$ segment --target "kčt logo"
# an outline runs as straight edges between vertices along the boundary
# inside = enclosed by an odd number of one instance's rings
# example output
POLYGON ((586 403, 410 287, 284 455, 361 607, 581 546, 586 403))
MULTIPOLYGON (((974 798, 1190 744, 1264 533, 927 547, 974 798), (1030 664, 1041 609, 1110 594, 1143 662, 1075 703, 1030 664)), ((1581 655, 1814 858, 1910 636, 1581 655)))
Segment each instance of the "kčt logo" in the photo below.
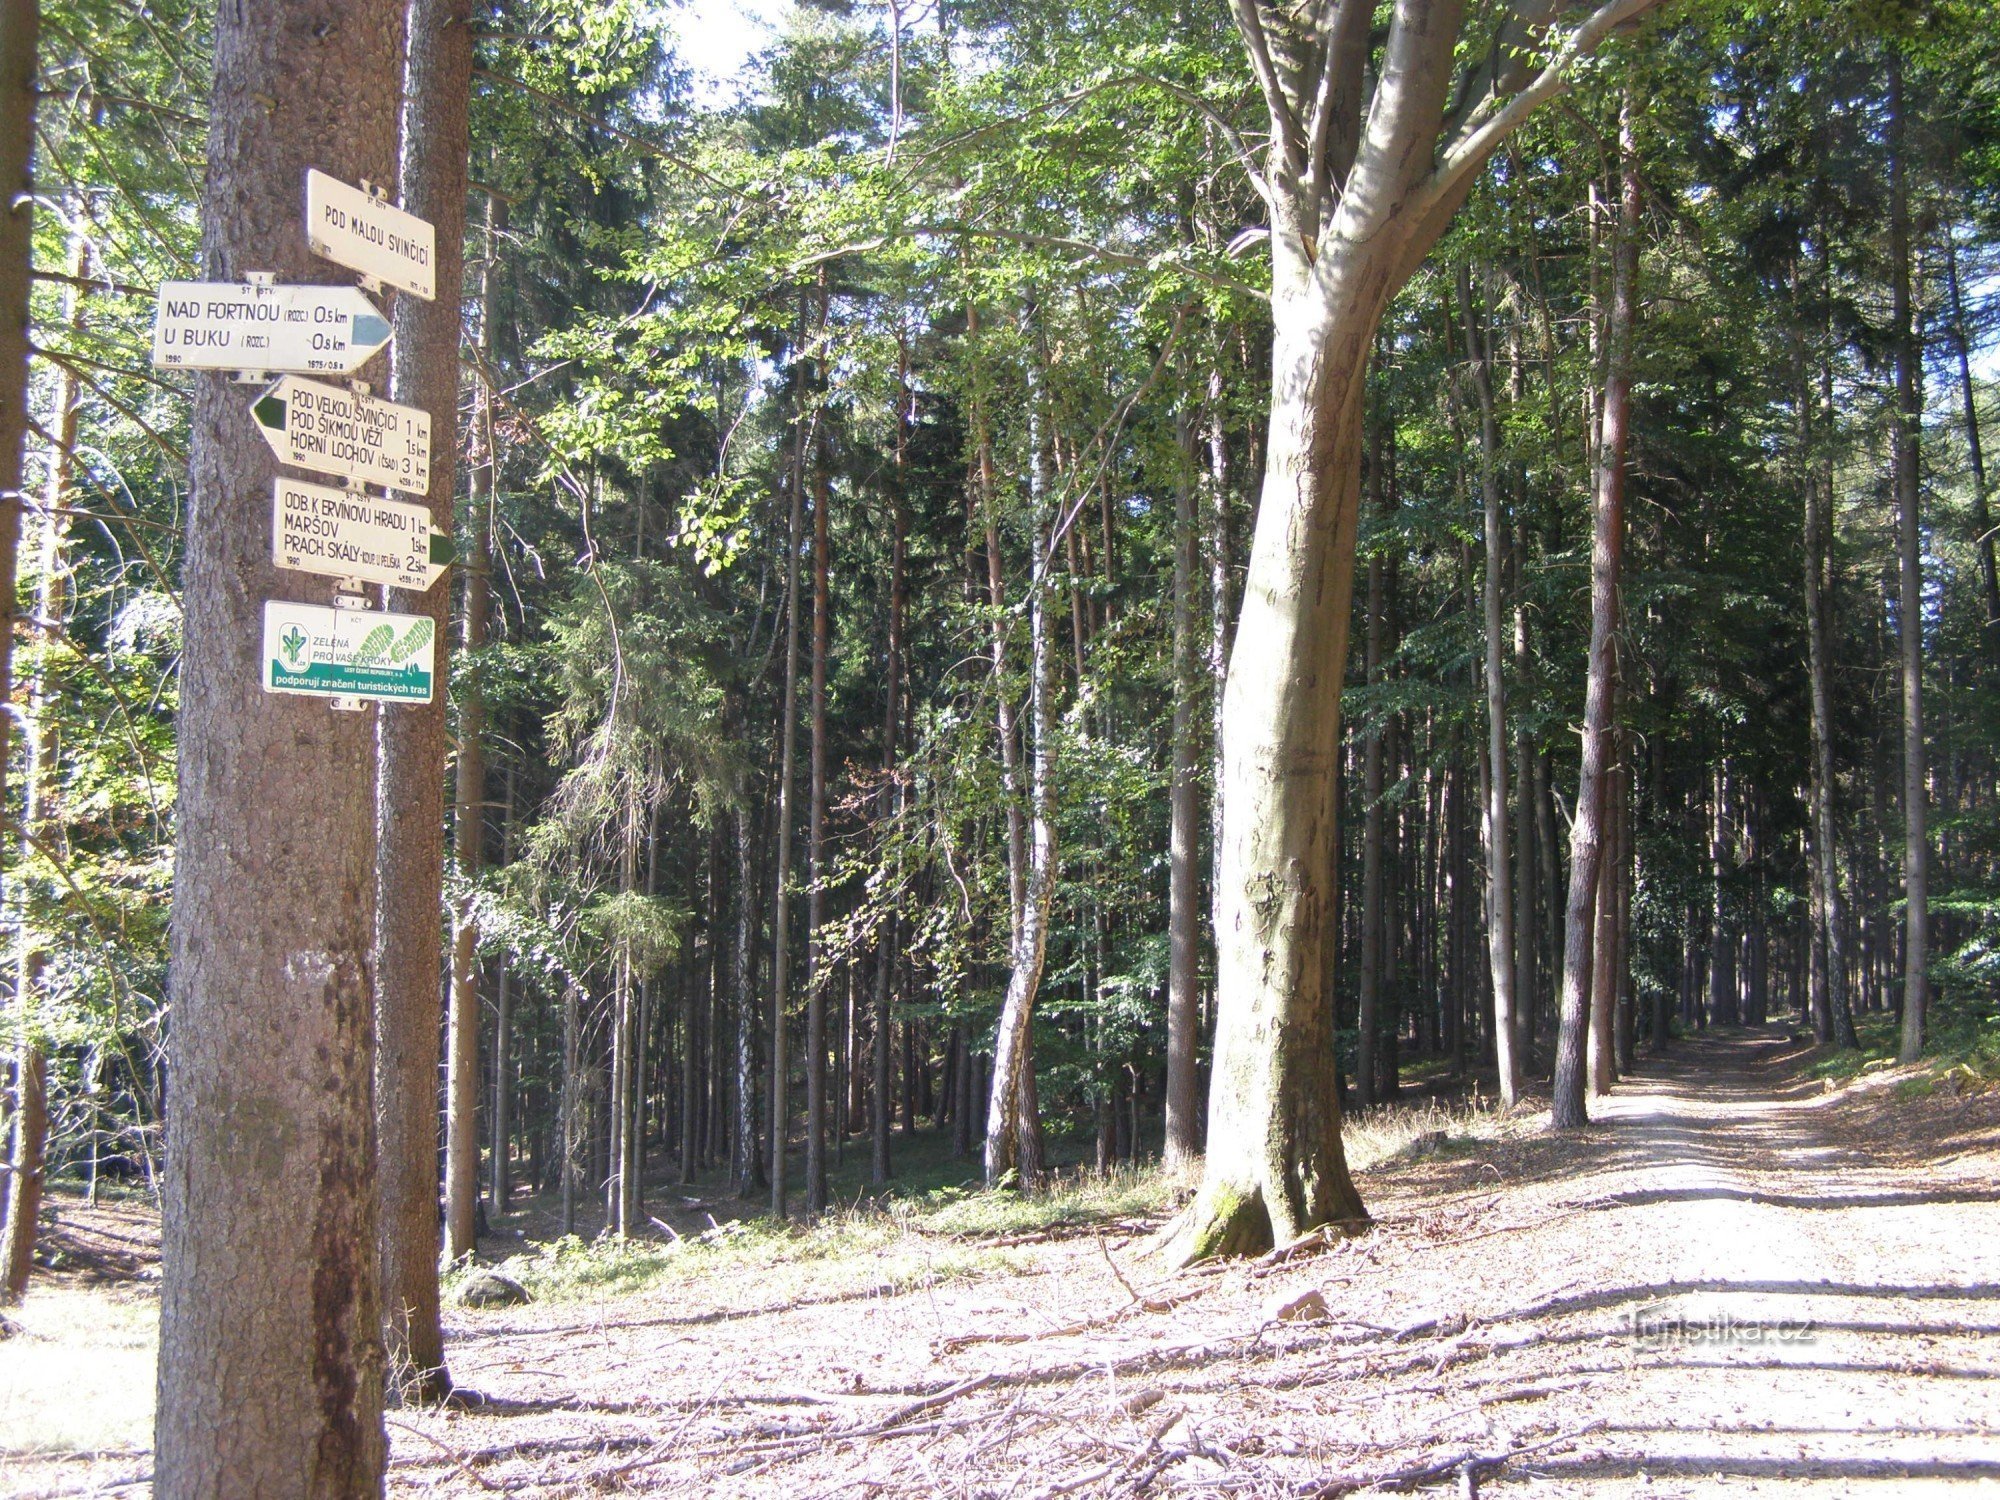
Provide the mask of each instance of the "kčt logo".
POLYGON ((287 665, 296 669, 300 664, 303 650, 307 642, 307 637, 297 624, 291 624, 279 641, 287 665))

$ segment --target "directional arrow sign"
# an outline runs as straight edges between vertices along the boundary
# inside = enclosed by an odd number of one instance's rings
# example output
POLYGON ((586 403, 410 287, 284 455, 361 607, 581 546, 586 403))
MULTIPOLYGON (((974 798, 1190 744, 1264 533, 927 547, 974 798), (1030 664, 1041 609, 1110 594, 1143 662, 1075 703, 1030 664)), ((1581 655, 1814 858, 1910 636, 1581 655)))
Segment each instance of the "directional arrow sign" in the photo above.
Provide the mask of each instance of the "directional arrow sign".
POLYGON ((412 494, 426 494, 429 487, 430 417, 423 411, 287 374, 252 404, 252 416, 280 461, 291 466, 397 489, 412 494))
POLYGON ((262 651, 264 688, 267 692, 334 697, 348 696, 392 702, 429 703, 434 695, 436 646, 434 622, 427 616, 293 604, 275 600, 265 602, 262 651))
POLYGON ((437 549, 426 507, 279 476, 273 487, 273 562, 281 568, 424 591, 445 571, 445 561, 433 559, 437 549))
POLYGON ((434 228, 429 222, 315 169, 308 169, 306 181, 306 224, 309 247, 312 252, 385 284, 405 290, 425 300, 435 299, 434 228))
POLYGON ((158 292, 152 362, 159 367, 243 371, 351 373, 391 341, 392 329, 377 307, 358 289, 347 287, 181 282, 165 282, 158 292))

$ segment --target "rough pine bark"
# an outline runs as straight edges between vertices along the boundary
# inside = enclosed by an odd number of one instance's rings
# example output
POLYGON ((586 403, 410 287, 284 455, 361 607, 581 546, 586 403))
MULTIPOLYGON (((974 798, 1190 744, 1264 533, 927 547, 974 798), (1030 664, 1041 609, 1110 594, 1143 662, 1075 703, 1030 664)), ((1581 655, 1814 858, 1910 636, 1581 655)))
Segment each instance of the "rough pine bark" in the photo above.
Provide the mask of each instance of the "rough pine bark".
POLYGON ((1913 327, 1909 198, 1907 180, 1902 57, 1898 49, 1890 54, 1888 116, 1891 187, 1890 244, 1895 405, 1891 457, 1897 525, 1897 615, 1903 734, 1904 897, 1903 996, 1898 1061, 1913 1064, 1922 1053, 1927 1023, 1929 950, 1927 784, 1924 714, 1923 575, 1919 467, 1922 402, 1920 391, 1922 351, 1913 327))
POLYGON ((1585 1126, 1586 1036, 1590 1021, 1596 900, 1603 846, 1605 798, 1612 752, 1619 572, 1623 541, 1627 441, 1629 436, 1632 338, 1636 319, 1640 182, 1632 137, 1633 105, 1629 96, 1620 113, 1620 152, 1623 179, 1618 227, 1613 249, 1612 294, 1600 438, 1598 442, 1591 564, 1591 628, 1578 792, 1570 839, 1571 865, 1563 932, 1563 961, 1552 1099, 1552 1124, 1559 1130, 1585 1126))
POLYGON ((1959 276, 1955 232, 1948 230, 1945 235, 1947 291, 1959 381, 1965 439, 1972 480, 1970 519, 1977 552, 1984 619, 1982 636, 1990 661, 2000 667, 2000 567, 1996 567, 1996 545, 1989 503, 1988 477, 1971 365, 1971 340, 1959 276))
MULTIPOLYGON (((39 21, 36 0, 0 0, 0 704, 10 701, 25 442, 29 425, 29 329, 34 195, 32 177, 39 21)), ((45 1066, 25 1011, 31 997, 25 992, 16 1000, 23 1027, 16 1055, 18 1093, 5 1201, 5 1229, 0 1234, 0 1304, 20 1299, 30 1270, 42 1184, 42 1158, 46 1129, 45 1066)), ((0 796, 4 796, 12 715, 0 712, 0 796)))
MULTIPOLYGON (((373 1086, 374 712, 338 713, 321 699, 265 694, 259 660, 264 599, 332 604, 334 582, 274 568, 268 528, 275 458, 248 416, 246 394, 220 373, 196 375, 186 536, 175 882, 171 912, 171 1021, 154 1493, 165 1500, 269 1494, 343 1500, 382 1492, 385 1460, 373 1086)), ((403 18, 400 0, 308 0, 276 9, 220 7, 215 19, 202 256, 206 278, 231 281, 265 270, 281 281, 352 285, 352 276, 308 254, 300 207, 305 169, 316 165, 347 181, 393 181, 403 18)))
POLYGON ((782 1219, 786 1216, 788 1193, 786 1146, 790 1122, 787 1052, 790 993, 791 895, 800 621, 799 555, 803 537, 804 458, 808 439, 802 399, 794 413, 794 454, 787 482, 789 505, 785 569, 786 631, 780 763, 776 816, 777 820, 770 1045, 770 1086, 769 1173, 772 1216, 782 1219))
MULTIPOLYGON (((439 1310, 437 1177, 441 962, 439 934, 443 906, 446 695, 440 691, 431 704, 378 713, 376 977, 376 1090, 384 1324, 391 1378, 417 1396, 437 1396, 448 1390, 439 1310)), ((402 206, 435 226, 435 301, 398 294, 392 354, 394 399, 429 413, 432 434, 427 502, 435 529, 451 536, 456 471, 462 268, 468 167, 471 0, 410 0, 400 177, 402 206)), ((441 580, 425 593, 386 590, 388 608, 430 616, 436 641, 446 639, 451 589, 441 580)))
MULTIPOLYGON (((824 932, 826 788, 826 692, 830 637, 829 565, 831 486, 824 428, 813 445, 812 556, 812 620, 809 680, 808 939, 806 1069, 806 1212, 816 1216, 827 1207, 827 992, 832 979, 826 966, 824 932)), ((822 280, 819 324, 826 326, 826 298, 822 280)))
MULTIPOLYGON (((451 915, 451 957, 446 1040, 445 1258, 452 1263, 477 1252, 477 1051, 479 1020, 478 926, 469 890, 483 862, 486 790, 484 666, 479 662, 490 633, 492 541, 501 467, 494 420, 495 393, 488 386, 497 312, 497 249, 505 212, 505 202, 489 194, 485 210, 484 255, 480 278, 479 342, 485 365, 474 414, 473 455, 468 487, 471 514, 461 602, 460 650, 468 665, 459 699, 454 754, 452 853, 455 872, 467 890, 451 915)), ((433 432, 434 462, 438 430, 455 431, 454 419, 433 432)))
MULTIPOLYGON (((62 831, 56 768, 59 749, 47 659, 65 627, 69 604, 67 550, 69 506, 79 421, 79 382, 70 368, 57 371, 54 445, 40 531, 40 565, 35 614, 41 649, 28 677, 22 828, 27 851, 52 847, 62 831)), ((25 1294, 31 1270, 45 1176, 48 1127, 47 1062, 37 1015, 50 952, 23 913, 14 1011, 19 1030, 15 1055, 12 1144, 0 1239, 0 1306, 18 1302, 25 1294)), ((89 268, 89 241, 73 231, 67 321, 73 338, 85 332, 83 279, 89 268)), ((96 1141, 92 1139, 91 1200, 96 1198, 96 1141)))

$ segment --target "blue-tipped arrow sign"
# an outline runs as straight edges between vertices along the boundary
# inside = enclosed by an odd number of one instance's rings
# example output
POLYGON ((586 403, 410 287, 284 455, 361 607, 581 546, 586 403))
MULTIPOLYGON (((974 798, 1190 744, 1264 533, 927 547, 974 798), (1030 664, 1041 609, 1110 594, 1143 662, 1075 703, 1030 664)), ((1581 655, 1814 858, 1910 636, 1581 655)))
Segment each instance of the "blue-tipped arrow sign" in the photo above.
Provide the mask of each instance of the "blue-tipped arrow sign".
POLYGON ((344 374, 353 373, 391 341, 393 331, 377 306, 360 290, 352 287, 182 282, 162 283, 157 299, 152 362, 156 367, 237 371, 344 374))

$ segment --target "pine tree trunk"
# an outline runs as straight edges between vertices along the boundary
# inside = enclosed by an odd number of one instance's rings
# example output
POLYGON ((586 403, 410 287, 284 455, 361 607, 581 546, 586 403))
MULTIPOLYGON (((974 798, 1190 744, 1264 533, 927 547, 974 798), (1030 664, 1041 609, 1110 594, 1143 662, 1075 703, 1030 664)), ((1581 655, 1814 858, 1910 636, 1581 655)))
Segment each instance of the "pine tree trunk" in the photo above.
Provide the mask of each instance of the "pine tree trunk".
POLYGON ((1970 359, 1970 336, 1962 295, 1957 261, 1955 233, 1946 230, 1946 284, 1958 370, 1966 442, 1972 480, 1970 515, 1977 551, 1984 622, 1981 635, 1990 659, 2000 666, 2000 568, 1996 568, 1996 545, 1989 503, 1988 479, 1970 359))
MULTIPOLYGON (((1381 1037, 1380 996, 1383 985, 1384 905, 1385 778, 1386 726, 1371 727, 1364 741, 1363 799, 1362 896, 1358 992, 1358 1035, 1355 1084, 1357 1106, 1371 1108, 1378 1100, 1381 1037)), ((1379 545, 1369 559, 1364 651, 1364 681, 1371 687, 1379 682, 1385 648, 1387 604, 1387 567, 1379 545)), ((1379 430, 1371 434, 1365 482, 1371 506, 1379 516, 1384 510, 1379 430)))
POLYGON ((1555 1129, 1574 1129, 1585 1125, 1586 1045, 1590 1019, 1597 888, 1602 857, 1605 795, 1611 759, 1619 573, 1623 541, 1625 464, 1630 415, 1631 349, 1636 313, 1640 185, 1632 138, 1633 101, 1628 97, 1621 111, 1620 141, 1623 181, 1618 229, 1613 252, 1613 284, 1600 439, 1598 443, 1592 550, 1592 609, 1584 726, 1577 798, 1570 843, 1571 866, 1565 916, 1552 1116, 1555 1129))
MULTIPOLYGON (((259 655, 265 598, 331 605, 334 582, 274 568, 267 527, 276 459, 247 414, 245 394, 220 373, 196 376, 185 558, 175 885, 171 909, 173 1018, 166 1115, 173 1123, 165 1185, 154 1493, 164 1500, 266 1494, 346 1500, 382 1492, 385 1464, 370 968, 375 874, 375 712, 340 713, 319 699, 265 694, 259 655)), ((352 181, 393 181, 404 6, 391 0, 351 0, 331 30, 306 13, 222 8, 216 13, 202 271, 221 281, 270 270, 279 282, 351 285, 353 277, 308 254, 299 208, 308 165, 352 181)))
MULTIPOLYGON (((66 627, 69 599, 66 547, 79 418, 79 384, 72 369, 58 368, 54 444, 41 528, 40 573, 35 614, 40 648, 27 682, 26 759, 23 782, 24 854, 50 848, 61 833, 56 774, 58 743, 47 657, 66 627)), ((15 1005, 17 1027, 11 1148, 0 1230, 0 1305, 16 1304, 24 1296, 31 1272, 45 1179, 48 1124, 46 1055, 41 1039, 38 1012, 49 952, 23 910, 15 1005)), ((78 283, 67 292, 69 330, 74 338, 85 333, 84 292, 78 283)), ((89 241, 72 232, 71 274, 79 284, 89 272, 89 241)), ((96 1200, 96 1143, 93 1130, 90 1194, 96 1200)))
MULTIPOLYGON (((915 420, 914 397, 908 382, 908 345, 900 340, 894 454, 894 492, 891 499, 892 529, 883 731, 884 800, 893 798, 894 812, 901 812, 902 790, 893 780, 896 764, 898 730, 901 720, 908 515, 906 496, 909 429, 915 420)), ((896 955, 897 920, 893 912, 885 919, 878 946, 871 1031, 872 1036, 870 1098, 871 1182, 882 1185, 891 1178, 890 1136, 892 1072, 891 1047, 892 1037, 891 1002, 896 955)))
POLYGON ((1928 1000, 1929 922, 1928 895, 1929 874, 1923 676, 1924 663, 1919 454, 1922 413, 1920 388, 1922 352, 1913 327, 1910 232, 1901 54, 1892 48, 1890 55, 1888 117, 1891 188, 1890 221, 1892 292, 1892 348, 1895 370, 1895 403, 1892 445, 1892 483, 1897 515, 1898 559, 1898 621, 1903 733, 1904 890, 1904 967, 1899 1062, 1917 1062, 1925 1042, 1928 1000))
POLYGON ((771 1019, 769 1172, 772 1216, 782 1219, 786 1216, 788 1192, 786 1150, 790 1124, 787 1033, 790 998, 790 924, 800 620, 799 556, 803 538, 806 446, 809 440, 802 378, 798 378, 793 461, 789 478, 789 514, 785 567, 786 639, 777 819, 771 1019))
MULTIPOLYGON (((439 934, 444 872, 444 784, 447 738, 445 693, 431 703, 378 715, 376 982, 378 1166, 382 1201, 381 1241, 385 1334, 391 1379, 428 1398, 448 1391, 439 1311, 437 1177, 441 967, 439 934)), ((395 399, 429 413, 432 434, 427 502, 436 532, 451 536, 456 469, 462 267, 469 142, 468 112, 472 45, 470 0, 413 0, 409 7, 401 179, 402 207, 434 224, 436 301, 397 295, 393 357, 395 399)), ((428 615, 438 641, 446 639, 452 590, 436 583, 425 593, 385 590, 387 608, 428 615)), ((476 1145, 470 1181, 453 1179, 446 1193, 450 1204, 477 1200, 476 1145)))
MULTIPOLYGON (((38 56, 39 7, 35 0, 0 0, 0 705, 11 701, 22 483, 28 427, 30 317, 34 192, 32 177, 38 56)), ((24 1292, 30 1270, 41 1193, 46 1131, 46 1064, 29 1022, 30 990, 16 996, 22 1029, 16 1052, 17 1098, 0 1242, 0 1304, 17 1301, 24 1292)), ((4 801, 12 715, 0 711, 0 801, 4 801)))
POLYGON ((764 1186, 758 1149, 756 1102, 756 1046, 759 1021, 755 979, 756 891, 753 843, 753 819, 746 788, 739 788, 733 815, 736 860, 735 939, 732 949, 733 967, 731 983, 736 1005, 735 1103, 735 1153, 731 1167, 736 1194, 747 1199, 764 1186))
MULTIPOLYGON (((816 425, 819 435, 813 446, 812 573, 812 627, 810 647, 808 866, 808 1009, 805 1054, 806 1078, 806 1211, 809 1216, 821 1215, 827 1206, 826 1134, 829 1126, 827 1092, 827 991, 832 979, 826 971, 823 931, 824 911, 826 794, 826 683, 829 647, 829 515, 831 488, 823 426, 816 425)), ((823 330, 827 320, 823 270, 818 319, 823 330)))
MULTIPOLYGON (((479 662, 490 632, 492 546, 502 461, 495 433, 495 394, 489 386, 497 309, 497 255, 505 218, 505 202, 488 194, 480 282, 479 341, 487 363, 475 407, 472 451, 477 460, 468 472, 469 519, 460 622, 460 650, 468 665, 458 706, 452 810, 453 863, 459 880, 468 893, 483 863, 486 790, 484 666, 479 662)), ((445 1257, 453 1264, 477 1251, 477 1103, 479 1003, 478 932, 476 910, 467 894, 452 915, 452 948, 446 1038, 445 1257)), ((451 421, 434 426, 434 462, 438 431, 455 431, 455 402, 451 421)))

